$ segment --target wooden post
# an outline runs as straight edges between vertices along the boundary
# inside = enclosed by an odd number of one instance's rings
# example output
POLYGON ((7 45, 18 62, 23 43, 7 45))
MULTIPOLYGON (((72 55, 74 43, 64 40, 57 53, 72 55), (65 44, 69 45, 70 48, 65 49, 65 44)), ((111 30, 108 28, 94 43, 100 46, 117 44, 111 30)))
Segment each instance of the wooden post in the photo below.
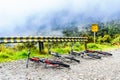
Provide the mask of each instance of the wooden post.
POLYGON ((38 42, 39 46, 39 51, 41 52, 44 48, 43 42, 38 42))
POLYGON ((96 43, 96 34, 95 33, 97 32, 94 32, 94 43, 96 43))
POLYGON ((85 40, 85 50, 87 50, 87 42, 85 40))
POLYGON ((48 53, 47 56, 50 52, 50 42, 48 40, 48 53))

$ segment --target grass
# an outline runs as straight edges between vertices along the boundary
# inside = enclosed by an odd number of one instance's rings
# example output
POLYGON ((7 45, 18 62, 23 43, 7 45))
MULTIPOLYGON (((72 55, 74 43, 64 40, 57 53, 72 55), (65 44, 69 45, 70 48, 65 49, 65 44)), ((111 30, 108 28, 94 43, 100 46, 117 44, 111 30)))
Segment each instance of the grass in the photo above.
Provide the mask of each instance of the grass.
MULTIPOLYGON (((0 63, 4 62, 8 62, 21 59, 26 59, 27 57, 27 55, 28 49, 24 47, 23 49, 22 46, 17 47, 19 46, 18 45, 14 47, 5 47, 4 45, 0 45, 0 63)), ((56 45, 54 47, 54 44, 50 50, 53 52, 57 52, 61 54, 67 54, 71 49, 70 45, 71 46, 72 44, 71 43, 65 44, 66 43, 62 44, 56 45)), ((88 49, 93 50, 106 50, 118 48, 117 46, 114 46, 110 44, 98 44, 91 43, 87 44, 88 49)), ((43 58, 52 57, 48 54, 48 50, 46 46, 43 51, 42 50, 41 54, 37 48, 31 48, 31 57, 35 56, 43 58)), ((76 43, 74 43, 74 46, 72 48, 73 50, 78 51, 83 51, 84 49, 84 44, 76 43)))
POLYGON ((87 45, 88 49, 93 50, 109 50, 113 49, 118 48, 118 46, 114 46, 110 44, 99 44, 95 43, 97 44, 91 43, 90 43, 87 45))
MULTIPOLYGON (((18 50, 12 47, 13 48, 9 47, 5 47, 4 45, 1 45, 0 48, 0 63, 4 62, 8 62, 21 59, 26 59, 28 54, 28 50, 29 49, 25 48, 21 50, 18 50)), ((42 53, 38 53, 40 52, 36 49, 32 48, 31 51, 31 57, 34 56, 45 58, 50 56, 45 53, 47 53, 45 48, 44 52, 43 50, 42 53)))

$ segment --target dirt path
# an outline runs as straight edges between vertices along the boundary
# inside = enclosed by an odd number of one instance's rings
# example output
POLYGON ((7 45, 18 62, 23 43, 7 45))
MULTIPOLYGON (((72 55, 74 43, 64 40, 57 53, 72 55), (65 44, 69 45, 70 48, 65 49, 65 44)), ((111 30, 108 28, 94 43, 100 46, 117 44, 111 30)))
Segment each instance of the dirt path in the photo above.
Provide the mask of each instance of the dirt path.
POLYGON ((0 64, 0 80, 120 80, 120 49, 115 49, 117 50, 107 51, 110 52, 114 55, 112 56, 104 57, 103 56, 101 60, 91 59, 86 59, 78 58, 81 60, 81 64, 75 63, 70 64, 71 68, 70 70, 66 68, 61 69, 51 68, 47 68, 46 70, 42 64, 37 64, 30 62, 29 64, 29 68, 27 68, 25 67, 26 63, 26 60, 21 60, 13 62, 4 63, 0 64))

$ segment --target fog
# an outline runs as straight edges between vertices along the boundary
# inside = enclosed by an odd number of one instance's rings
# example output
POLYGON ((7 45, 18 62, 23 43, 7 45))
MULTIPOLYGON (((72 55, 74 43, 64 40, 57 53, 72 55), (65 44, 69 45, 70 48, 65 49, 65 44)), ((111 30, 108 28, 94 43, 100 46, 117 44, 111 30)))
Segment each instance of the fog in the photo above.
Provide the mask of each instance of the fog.
POLYGON ((120 15, 120 10, 119 6, 120 0, 79 0, 0 0, 0 36, 40 36, 51 36, 49 35, 56 36, 62 36, 61 30, 65 28, 63 27, 69 27, 70 24, 75 24, 80 27, 85 24, 88 23, 95 23, 98 21, 102 22, 107 21, 109 21, 113 19, 118 19, 120 18, 119 13, 120 15))

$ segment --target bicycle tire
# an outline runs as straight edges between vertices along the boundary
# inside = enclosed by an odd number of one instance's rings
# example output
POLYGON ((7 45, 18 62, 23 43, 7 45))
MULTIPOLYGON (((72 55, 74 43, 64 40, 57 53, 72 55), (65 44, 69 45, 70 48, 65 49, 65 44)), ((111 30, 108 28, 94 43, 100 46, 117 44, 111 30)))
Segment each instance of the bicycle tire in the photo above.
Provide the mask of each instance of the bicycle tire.
POLYGON ((65 57, 65 58, 76 61, 76 62, 80 63, 80 60, 78 60, 73 57, 65 57))
POLYGON ((59 64, 58 62, 59 66, 60 66, 68 68, 70 68, 70 65, 60 62, 59 64))
POLYGON ((88 54, 87 52, 87 56, 98 59, 101 59, 101 56, 96 55, 92 53, 90 54, 91 53, 88 54))

